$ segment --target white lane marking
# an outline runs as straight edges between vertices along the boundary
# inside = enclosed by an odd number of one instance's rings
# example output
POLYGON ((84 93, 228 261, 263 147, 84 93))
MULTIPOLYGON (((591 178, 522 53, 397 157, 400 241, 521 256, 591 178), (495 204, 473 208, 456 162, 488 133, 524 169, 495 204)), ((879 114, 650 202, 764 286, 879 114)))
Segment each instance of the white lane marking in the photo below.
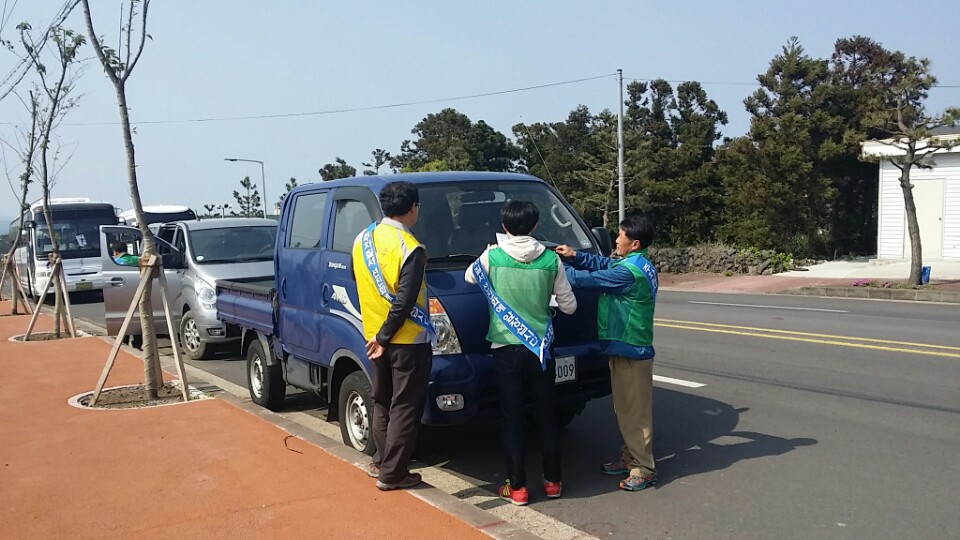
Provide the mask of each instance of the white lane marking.
POLYGON ((662 376, 654 375, 653 380, 658 382, 692 388, 700 388, 706 386, 706 384, 667 377, 662 376))
POLYGON ((773 309, 787 310, 806 311, 840 313, 848 313, 850 311, 829 309, 782 306, 756 305, 746 304, 725 303, 715 302, 693 301, 687 301, 692 304, 713 305, 720 306, 743 307, 773 309))

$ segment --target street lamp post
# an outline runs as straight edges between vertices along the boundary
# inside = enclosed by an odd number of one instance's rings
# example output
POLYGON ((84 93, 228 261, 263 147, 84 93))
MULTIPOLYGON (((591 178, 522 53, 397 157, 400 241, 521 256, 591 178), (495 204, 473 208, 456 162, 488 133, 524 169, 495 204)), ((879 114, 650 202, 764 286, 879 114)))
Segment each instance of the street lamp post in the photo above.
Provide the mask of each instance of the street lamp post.
POLYGON ((264 217, 268 216, 267 207, 267 200, 268 200, 265 182, 264 162, 260 160, 239 158, 224 158, 225 161, 236 162, 244 162, 259 163, 261 170, 261 182, 263 189, 263 205, 264 217))

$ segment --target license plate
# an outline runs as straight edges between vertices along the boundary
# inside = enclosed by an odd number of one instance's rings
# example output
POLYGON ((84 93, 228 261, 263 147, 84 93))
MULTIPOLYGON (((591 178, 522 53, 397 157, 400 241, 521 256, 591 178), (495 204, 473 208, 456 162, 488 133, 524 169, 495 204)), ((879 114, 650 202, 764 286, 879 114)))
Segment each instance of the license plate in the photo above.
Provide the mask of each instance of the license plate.
POLYGON ((576 364, 576 359, 572 356, 556 357, 556 370, 555 383, 558 384, 566 382, 575 381, 577 377, 576 364))
POLYGON ((90 282, 78 282, 76 285, 76 290, 88 290, 92 289, 92 283, 90 282))

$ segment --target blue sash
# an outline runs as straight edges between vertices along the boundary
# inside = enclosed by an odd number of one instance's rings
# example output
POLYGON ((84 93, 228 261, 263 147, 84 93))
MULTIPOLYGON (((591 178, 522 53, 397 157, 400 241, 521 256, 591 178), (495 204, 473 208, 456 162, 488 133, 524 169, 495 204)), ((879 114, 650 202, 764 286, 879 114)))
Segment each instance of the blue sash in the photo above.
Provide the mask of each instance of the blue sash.
POLYGON ((625 261, 638 267, 646 278, 654 301, 656 300, 658 289, 658 277, 654 265, 639 253, 629 256, 625 261), (640 259, 638 260, 630 260, 632 259, 640 259))
MULTIPOLYGON (((394 302, 395 296, 389 292, 381 270, 378 263, 372 233, 378 224, 374 222, 362 232, 361 245, 366 266, 370 273, 378 293, 390 303, 394 302)), ((431 323, 429 314, 419 305, 415 304, 409 314, 409 319, 427 331, 432 343, 436 343, 436 333, 431 323)))
POLYGON ((483 268, 478 258, 471 267, 474 276, 494 314, 507 329, 527 348, 539 358, 543 371, 546 371, 546 360, 550 358, 549 348, 554 338, 552 321, 548 321, 544 337, 542 338, 535 333, 521 316, 513 311, 495 292, 486 272, 483 268))

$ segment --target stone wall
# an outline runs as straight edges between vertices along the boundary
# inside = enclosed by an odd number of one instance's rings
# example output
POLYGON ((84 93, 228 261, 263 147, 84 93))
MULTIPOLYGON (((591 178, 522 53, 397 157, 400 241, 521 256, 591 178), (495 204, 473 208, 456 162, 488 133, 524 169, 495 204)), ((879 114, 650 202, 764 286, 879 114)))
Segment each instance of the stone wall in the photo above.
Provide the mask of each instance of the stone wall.
POLYGON ((651 247, 649 251, 650 258, 660 272, 667 273, 722 273, 733 274, 766 275, 783 272, 794 267, 794 262, 790 255, 776 252, 772 250, 742 249, 719 245, 704 245, 684 248, 663 248, 651 247))

